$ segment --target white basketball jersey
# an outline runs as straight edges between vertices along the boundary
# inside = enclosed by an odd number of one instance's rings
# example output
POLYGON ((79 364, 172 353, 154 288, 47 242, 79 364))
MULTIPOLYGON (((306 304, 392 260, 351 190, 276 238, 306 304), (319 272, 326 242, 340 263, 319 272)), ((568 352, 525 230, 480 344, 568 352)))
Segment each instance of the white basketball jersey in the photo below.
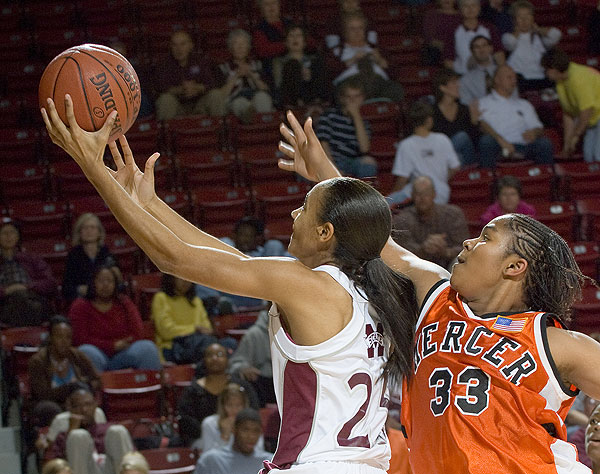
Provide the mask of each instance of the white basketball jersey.
POLYGON ((383 337, 382 329, 369 314, 369 304, 346 275, 334 266, 324 265, 314 270, 329 273, 353 298, 353 314, 349 323, 337 334, 328 340, 313 346, 296 345, 282 327, 276 305, 271 306, 269 327, 275 392, 281 420, 278 446, 271 463, 265 462, 265 473, 269 468, 287 469, 294 465, 320 461, 361 462, 387 471, 389 464, 390 450, 384 426, 386 422, 388 395, 382 375, 388 356, 389 341, 383 337))

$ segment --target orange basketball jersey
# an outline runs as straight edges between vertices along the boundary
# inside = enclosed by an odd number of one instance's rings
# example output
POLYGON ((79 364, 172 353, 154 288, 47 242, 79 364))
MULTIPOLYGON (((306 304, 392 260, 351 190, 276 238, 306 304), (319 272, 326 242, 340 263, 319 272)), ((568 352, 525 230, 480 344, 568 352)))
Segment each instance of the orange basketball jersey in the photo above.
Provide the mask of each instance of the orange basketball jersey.
POLYGON ((567 442, 564 420, 577 392, 575 387, 567 387, 561 380, 548 350, 546 326, 556 324, 551 316, 541 312, 507 313, 476 316, 451 287, 445 279, 432 288, 424 302, 416 328, 413 378, 403 386, 402 419, 409 448, 411 466, 414 474, 563 474, 590 474, 590 470, 578 462, 576 448, 567 442))

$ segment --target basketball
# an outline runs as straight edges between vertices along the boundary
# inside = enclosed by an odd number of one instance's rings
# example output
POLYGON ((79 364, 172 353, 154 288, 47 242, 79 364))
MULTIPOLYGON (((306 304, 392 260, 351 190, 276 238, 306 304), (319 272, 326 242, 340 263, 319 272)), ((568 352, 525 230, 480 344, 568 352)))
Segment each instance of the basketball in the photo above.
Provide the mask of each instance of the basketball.
POLYGON ((105 46, 93 44, 85 44, 67 49, 52 60, 44 71, 39 84, 39 101, 41 107, 47 108, 47 97, 54 100, 58 114, 63 122, 67 124, 64 96, 68 93, 72 98, 75 117, 81 129, 92 132, 100 129, 111 112, 116 109, 118 115, 110 135, 109 141, 113 141, 126 132, 136 120, 140 107, 141 94, 138 77, 134 69, 127 59, 115 50, 105 46))

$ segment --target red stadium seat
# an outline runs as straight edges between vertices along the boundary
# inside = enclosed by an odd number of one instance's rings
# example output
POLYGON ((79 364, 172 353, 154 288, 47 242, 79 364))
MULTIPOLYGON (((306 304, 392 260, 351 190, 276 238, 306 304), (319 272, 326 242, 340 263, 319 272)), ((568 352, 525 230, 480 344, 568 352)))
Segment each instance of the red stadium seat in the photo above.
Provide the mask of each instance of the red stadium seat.
POLYGON ((472 168, 466 168, 459 171, 455 174, 450 182, 451 191, 450 196, 450 202, 460 206, 464 203, 470 203, 477 201, 482 203, 491 204, 492 200, 491 188, 493 181, 493 175, 492 171, 486 169, 472 168))
POLYGON ((583 297, 581 301, 573 305, 574 314, 572 328, 574 329, 588 334, 600 331, 600 289, 590 285, 583 289, 583 297))
POLYGON ((179 365, 167 366, 163 368, 163 384, 166 394, 167 406, 169 414, 175 413, 178 400, 184 388, 190 385, 193 381, 196 368, 194 364, 186 364, 184 365, 179 365))
POLYGON ((396 80, 401 83, 404 89, 407 100, 415 99, 423 96, 432 94, 433 92, 431 84, 434 74, 434 69, 422 66, 403 66, 404 62, 400 64, 403 65, 396 76, 396 80))
POLYGON ((288 171, 281 170, 278 166, 278 160, 285 157, 283 153, 277 149, 275 144, 257 145, 238 149, 238 158, 244 172, 244 183, 248 186, 254 186, 262 183, 294 181, 297 175, 288 171))
POLYGON ((373 139, 383 136, 390 136, 397 140, 402 134, 400 129, 401 125, 402 113, 400 105, 392 102, 373 102, 375 103, 364 104, 361 108, 361 116, 370 122, 373 139))
POLYGON ((55 163, 50 166, 50 173, 55 189, 55 193, 60 197, 67 200, 75 200, 87 196, 96 196, 97 192, 93 186, 88 180, 77 163, 72 160, 63 162, 55 163))
POLYGON ((130 275, 129 284, 130 282, 130 291, 133 300, 143 319, 149 319, 150 315, 151 299, 156 292, 160 291, 162 274, 159 272, 152 272, 154 273, 136 274, 130 275))
POLYGON ((153 153, 163 151, 163 137, 161 124, 153 120, 148 120, 138 119, 133 125, 127 133, 127 140, 134 154, 136 161, 143 171, 146 159, 153 153))
POLYGON ((290 213, 295 209, 302 206, 307 192, 311 189, 312 185, 308 183, 295 182, 297 183, 271 183, 258 186, 254 188, 254 192, 256 200, 259 206, 259 212, 265 223, 269 224, 273 221, 282 220, 291 220, 290 213))
POLYGON ((248 146, 263 144, 275 147, 280 139, 279 125, 286 120, 283 112, 271 112, 267 113, 256 113, 250 124, 242 124, 237 118, 232 116, 229 118, 230 138, 230 143, 237 149, 241 149, 248 146))
POLYGON ((175 160, 180 171, 180 183, 187 189, 192 189, 199 187, 221 185, 228 186, 232 186, 236 183, 237 168, 234 154, 216 149, 199 149, 197 150, 177 153, 175 160))
POLYGON ((49 197, 49 180, 46 166, 30 164, 15 164, 13 165, 4 165, 0 177, 0 190, 2 198, 5 202, 9 202, 20 199, 44 199, 49 197))
POLYGON ((157 449, 145 450, 143 453, 150 467, 149 474, 176 474, 193 472, 196 464, 196 455, 192 449, 188 448, 165 448, 161 449, 157 449))
POLYGON ((580 162, 576 163, 563 163, 554 165, 556 174, 560 179, 560 192, 563 199, 568 200, 584 199, 594 197, 600 197, 600 163, 587 163, 580 162))
POLYGON ((28 163, 34 164, 36 162, 39 149, 39 132, 34 129, 0 129, 0 153, 3 163, 17 163, 21 164, 28 163))
POLYGON ((42 238, 63 239, 69 234, 69 205, 65 202, 28 200, 14 201, 8 208, 8 213, 11 218, 14 218, 21 222, 21 231, 22 239, 28 242, 37 238, 42 238))
POLYGON ((68 252, 70 248, 70 241, 63 239, 58 238, 54 239, 34 239, 23 244, 23 246, 26 250, 43 258, 50 266, 55 278, 60 279, 64 272, 68 252))
POLYGON ((176 153, 181 153, 185 151, 197 151, 208 148, 213 149, 222 149, 224 142, 224 129, 222 119, 200 115, 188 116, 178 117, 171 119, 165 124, 167 135, 170 141, 169 145, 171 150, 176 153))
POLYGON ((499 166, 496 170, 496 177, 510 175, 518 178, 521 183, 522 191, 522 198, 527 201, 532 200, 541 200, 552 201, 558 199, 557 191, 557 180, 552 165, 516 165, 518 166, 505 167, 499 166))
POLYGON ((126 275, 137 274, 141 269, 141 258, 142 252, 134 241, 125 233, 119 234, 108 234, 105 239, 105 243, 111 252, 118 260, 121 271, 126 275))
POLYGON ((391 136, 380 136, 374 137, 371 141, 371 146, 370 155, 377 160, 378 175, 384 173, 390 173, 392 170, 395 158, 397 148, 398 138, 390 135, 391 136))
POLYGON ((579 267, 583 274, 597 280, 598 278, 598 265, 600 261, 600 256, 598 244, 594 242, 574 242, 569 244, 572 252, 579 267))
POLYGON ((582 240, 593 241, 600 241, 600 203, 597 198, 590 198, 586 199, 581 199, 576 201, 576 207, 578 212, 581 217, 580 230, 581 234, 580 237, 582 240))
POLYGON ((578 216, 574 204, 567 202, 554 202, 544 205, 541 203, 536 203, 537 219, 555 231, 568 242, 576 240, 578 216))
POLYGON ((28 364, 29 358, 36 353, 46 340, 48 336, 48 330, 43 327, 34 326, 30 327, 22 327, 8 328, 0 330, 0 336, 2 351, 4 355, 3 368, 7 380, 13 376, 27 382, 28 364))
POLYGON ((107 234, 108 233, 123 233, 125 232, 112 213, 102 198, 96 193, 93 195, 82 197, 73 197, 70 201, 74 218, 78 218, 82 213, 93 213, 99 218, 107 234))
POLYGON ((113 420, 148 418, 158 417, 162 415, 162 391, 160 371, 154 370, 139 370, 128 369, 116 371, 106 371, 101 374, 102 390, 102 405, 108 419, 113 420))
POLYGON ((230 235, 236 222, 246 215, 253 215, 253 205, 250 190, 246 188, 238 187, 240 188, 208 188, 192 190, 192 198, 195 211, 195 222, 199 224, 202 229, 206 229, 210 233, 219 237, 230 235))

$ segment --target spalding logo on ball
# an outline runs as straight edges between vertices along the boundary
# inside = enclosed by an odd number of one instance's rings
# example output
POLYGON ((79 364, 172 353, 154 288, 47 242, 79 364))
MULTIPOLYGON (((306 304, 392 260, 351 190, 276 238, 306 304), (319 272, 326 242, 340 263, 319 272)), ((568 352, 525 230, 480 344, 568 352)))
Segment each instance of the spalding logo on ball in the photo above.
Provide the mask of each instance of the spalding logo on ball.
POLYGON ((141 94, 138 77, 133 67, 124 56, 109 47, 93 44, 84 44, 66 50, 54 58, 45 69, 39 84, 39 99, 41 107, 47 107, 47 98, 53 98, 58 113, 62 121, 67 124, 64 96, 68 93, 72 98, 75 117, 80 127, 87 131, 95 131, 100 129, 111 112, 116 108, 118 115, 110 135, 109 141, 113 141, 121 135, 126 133, 136 120, 140 107, 141 94))

